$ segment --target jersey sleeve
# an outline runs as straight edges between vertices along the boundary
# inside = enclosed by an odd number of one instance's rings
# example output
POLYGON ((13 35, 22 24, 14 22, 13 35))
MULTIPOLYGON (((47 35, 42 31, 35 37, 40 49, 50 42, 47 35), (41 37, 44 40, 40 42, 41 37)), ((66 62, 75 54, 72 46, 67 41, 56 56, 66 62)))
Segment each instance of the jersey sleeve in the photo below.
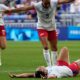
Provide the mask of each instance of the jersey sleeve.
POLYGON ((54 3, 58 3, 58 0, 50 0, 54 3))
POLYGON ((58 0, 51 0, 51 4, 53 8, 56 8, 58 3, 58 0))
POLYGON ((33 3, 34 8, 37 10, 39 9, 41 2, 37 2, 39 3, 33 3))

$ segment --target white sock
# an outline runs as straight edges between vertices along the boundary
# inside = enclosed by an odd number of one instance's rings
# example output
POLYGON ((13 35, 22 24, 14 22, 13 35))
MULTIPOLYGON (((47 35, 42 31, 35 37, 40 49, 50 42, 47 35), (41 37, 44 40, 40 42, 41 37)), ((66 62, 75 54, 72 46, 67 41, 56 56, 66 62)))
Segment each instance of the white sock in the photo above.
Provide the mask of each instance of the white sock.
POLYGON ((0 52, 0 67, 2 65, 1 58, 1 49, 0 52))
POLYGON ((52 65, 56 65, 57 61, 57 51, 51 51, 51 57, 52 65))
POLYGON ((43 53, 45 60, 47 64, 47 66, 51 66, 51 62, 49 50, 44 50, 43 48, 43 53))

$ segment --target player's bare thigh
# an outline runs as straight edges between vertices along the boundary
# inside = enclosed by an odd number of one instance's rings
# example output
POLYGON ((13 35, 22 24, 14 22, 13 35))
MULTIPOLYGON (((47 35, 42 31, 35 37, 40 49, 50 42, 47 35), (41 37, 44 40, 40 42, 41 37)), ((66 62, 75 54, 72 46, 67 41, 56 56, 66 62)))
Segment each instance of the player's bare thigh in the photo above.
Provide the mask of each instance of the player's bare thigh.
POLYGON ((51 49, 53 51, 57 51, 57 34, 56 30, 51 30, 53 31, 48 31, 48 39, 50 43, 51 49))
POLYGON ((68 63, 70 63, 69 58, 69 51, 67 47, 63 47, 60 52, 58 58, 58 60, 60 60, 64 61, 68 63))
POLYGON ((5 49, 6 47, 6 33, 4 27, 5 26, 0 26, 0 47, 1 49, 5 49))

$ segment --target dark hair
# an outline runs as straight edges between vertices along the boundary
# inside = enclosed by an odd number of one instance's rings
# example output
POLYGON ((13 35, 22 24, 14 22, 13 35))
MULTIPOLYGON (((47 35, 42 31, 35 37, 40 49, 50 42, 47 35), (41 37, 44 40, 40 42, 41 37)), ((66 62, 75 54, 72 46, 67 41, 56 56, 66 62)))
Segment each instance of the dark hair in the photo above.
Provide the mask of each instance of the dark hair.
POLYGON ((8 6, 10 4, 10 0, 5 0, 4 3, 4 4, 8 6))
POLYGON ((5 0, 4 3, 6 6, 10 5, 11 2, 16 0, 5 0))
POLYGON ((44 72, 40 71, 36 71, 35 74, 36 79, 37 78, 41 78, 42 77, 46 78, 46 74, 44 72))

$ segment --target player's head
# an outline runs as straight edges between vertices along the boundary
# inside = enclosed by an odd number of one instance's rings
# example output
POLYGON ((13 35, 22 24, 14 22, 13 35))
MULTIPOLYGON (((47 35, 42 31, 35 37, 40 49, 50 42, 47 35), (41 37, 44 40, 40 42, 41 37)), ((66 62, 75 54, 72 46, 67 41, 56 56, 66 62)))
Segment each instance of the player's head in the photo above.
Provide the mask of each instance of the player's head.
POLYGON ((49 8, 50 6, 50 0, 42 0, 42 4, 44 8, 49 8))
POLYGON ((35 73, 35 77, 38 78, 47 78, 47 74, 48 72, 44 66, 41 66, 37 68, 35 73))

